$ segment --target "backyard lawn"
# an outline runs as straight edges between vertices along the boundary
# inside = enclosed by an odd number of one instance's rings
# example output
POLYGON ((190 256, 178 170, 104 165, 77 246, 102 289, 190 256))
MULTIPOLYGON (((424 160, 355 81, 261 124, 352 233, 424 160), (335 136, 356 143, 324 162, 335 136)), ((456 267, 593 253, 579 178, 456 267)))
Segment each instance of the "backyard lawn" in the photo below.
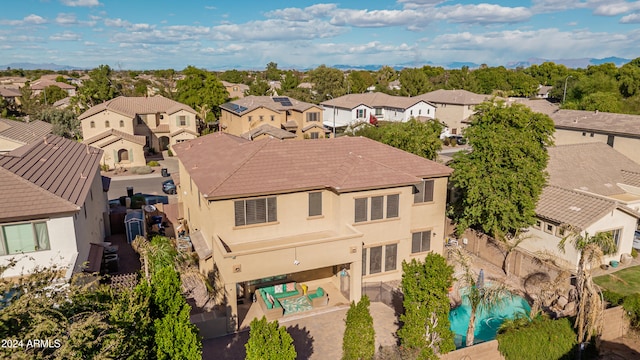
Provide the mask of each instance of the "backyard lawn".
POLYGON ((636 293, 640 293, 640 266, 634 266, 615 272, 615 273, 599 276, 594 278, 594 282, 605 289, 609 290, 624 296, 636 293))

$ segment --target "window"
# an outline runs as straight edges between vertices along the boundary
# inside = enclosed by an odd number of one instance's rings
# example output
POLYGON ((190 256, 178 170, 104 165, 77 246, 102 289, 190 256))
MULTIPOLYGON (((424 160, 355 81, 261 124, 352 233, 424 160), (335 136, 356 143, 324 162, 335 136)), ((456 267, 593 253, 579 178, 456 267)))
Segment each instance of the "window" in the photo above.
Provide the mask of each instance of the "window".
POLYGON ((379 246, 375 247, 369 248, 370 255, 369 262, 369 274, 373 274, 380 273, 382 269, 382 246, 379 246))
POLYGON ((272 222, 277 221, 277 208, 276 197, 270 197, 268 198, 264 198, 244 200, 239 200, 234 202, 235 212, 235 225, 240 226, 263 223, 272 222))
POLYGON ((434 180, 423 180, 420 184, 416 185, 414 191, 414 203, 432 202, 433 200, 434 184, 434 180))
POLYGON ((187 121, 186 116, 182 115, 178 117, 179 126, 185 126, 187 125, 187 121))
POLYGON ((260 121, 263 121, 264 120, 264 116, 262 115, 260 115, 259 118, 260 121))
POLYGON ((417 232, 412 234, 412 249, 411 253, 417 253, 429 251, 430 249, 431 231, 423 231, 421 232, 417 232))
POLYGON ((310 217, 314 216, 318 216, 322 215, 322 192, 311 192, 313 193, 309 193, 309 215, 310 217))
POLYGON ((357 118, 366 118, 366 109, 357 109, 357 118))
POLYGON ((110 123, 107 119, 107 121, 105 121, 105 128, 109 128, 110 127, 110 123))
POLYGON ((427 114, 430 114, 430 110, 429 107, 427 110, 427 114))
POLYGON ((310 134, 310 139, 318 139, 319 137, 319 133, 317 132, 313 132, 311 133, 310 134))
POLYGON ((532 226, 537 229, 541 229, 542 225, 542 224, 541 220, 536 220, 535 224, 532 226))
POLYGON ((252 116, 248 116, 248 122, 251 122, 252 120, 252 116))
POLYGON ((397 244, 391 244, 385 246, 385 267, 384 272, 389 271, 396 270, 397 256, 397 244))
POLYGON ((369 198, 361 198, 355 199, 355 223, 377 220, 385 219, 385 208, 386 210, 386 218, 394 218, 398 217, 399 201, 399 194, 391 194, 393 195, 381 196, 376 196, 369 198), (385 196, 386 198, 386 207, 385 204, 385 196))
POLYGON ((95 121, 91 121, 90 124, 90 128, 95 128, 95 121))
POLYGON ((594 133, 592 131, 590 134, 590 137, 594 137, 594 133))
POLYGON ((273 115, 272 116, 271 114, 270 119, 272 122, 275 120, 275 116, 273 115))
POLYGON ((582 132, 582 136, 586 136, 586 132, 582 132))
POLYGON ((614 241, 616 248, 618 248, 622 229, 615 229, 610 232, 614 241))
POLYGON ((50 249, 49 238, 46 222, 37 222, 33 223, 24 223, 8 225, 3 225, 0 235, 3 239, 0 242, 0 255, 9 255, 50 249))
POLYGON ((410 110, 410 115, 413 115, 413 110, 410 110))
POLYGON ((382 116, 383 109, 381 108, 375 108, 375 116, 382 116))
POLYGON ((387 196, 386 217, 389 218, 393 218, 398 217, 399 213, 399 194, 395 194, 393 195, 389 195, 387 196))
POLYGON ((558 226, 556 229, 556 236, 561 237, 563 237, 565 234, 565 226, 558 226))
POLYGON ((306 121, 309 122, 314 122, 319 121, 319 112, 310 112, 306 114, 306 121))
POLYGON ((125 125, 124 126, 124 122, 125 121, 121 120, 119 122, 119 127, 123 128, 125 125))
POLYGON ((553 234, 554 234, 555 230, 555 226, 553 224, 547 223, 546 223, 544 228, 545 232, 547 232, 553 234))

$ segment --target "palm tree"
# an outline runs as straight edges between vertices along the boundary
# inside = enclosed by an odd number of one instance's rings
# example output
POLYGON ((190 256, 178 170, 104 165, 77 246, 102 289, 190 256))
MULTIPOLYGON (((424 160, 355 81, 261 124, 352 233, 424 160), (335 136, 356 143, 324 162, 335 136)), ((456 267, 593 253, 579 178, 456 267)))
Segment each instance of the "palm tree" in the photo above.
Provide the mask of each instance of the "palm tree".
POLYGON ((494 308, 502 305, 505 298, 511 296, 511 293, 504 284, 495 282, 488 283, 484 283, 478 275, 471 268, 471 257, 459 249, 455 249, 453 254, 461 266, 463 271, 461 279, 459 279, 467 289, 467 295, 470 306, 470 318, 466 336, 466 346, 472 346, 474 342, 475 323, 477 314, 480 310, 490 311, 494 308))
POLYGON ((578 300, 577 307, 577 313, 574 327, 577 328, 578 338, 578 343, 582 343, 601 332, 602 324, 603 303, 599 291, 594 284, 591 273, 592 266, 597 266, 601 263, 604 256, 613 254, 617 251, 617 247, 611 232, 601 232, 591 236, 587 232, 582 233, 574 229, 569 232, 569 235, 561 240, 558 246, 561 251, 564 251, 566 243, 568 240, 580 254, 576 277, 576 287, 578 300))
POLYGON ((502 267, 503 272, 508 276, 509 270, 509 258, 511 253, 524 241, 533 237, 531 234, 523 234, 522 230, 516 230, 514 234, 509 233, 503 234, 500 231, 496 230, 493 233, 495 234, 494 237, 498 246, 503 252, 504 256, 502 267))

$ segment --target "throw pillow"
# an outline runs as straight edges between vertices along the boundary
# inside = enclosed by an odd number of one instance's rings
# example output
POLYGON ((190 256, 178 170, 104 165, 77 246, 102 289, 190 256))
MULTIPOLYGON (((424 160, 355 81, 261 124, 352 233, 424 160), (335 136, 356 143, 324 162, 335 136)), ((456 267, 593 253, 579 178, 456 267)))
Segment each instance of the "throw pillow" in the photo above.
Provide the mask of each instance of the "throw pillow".
POLYGON ((286 290, 287 292, 294 291, 295 289, 295 283, 291 282, 286 284, 286 290))
POLYGON ((277 285, 275 285, 274 288, 274 293, 279 294, 277 293, 282 293, 283 291, 283 285, 281 284, 277 285))
POLYGON ((267 296, 271 306, 272 308, 274 305, 275 301, 272 295, 268 293, 267 296))

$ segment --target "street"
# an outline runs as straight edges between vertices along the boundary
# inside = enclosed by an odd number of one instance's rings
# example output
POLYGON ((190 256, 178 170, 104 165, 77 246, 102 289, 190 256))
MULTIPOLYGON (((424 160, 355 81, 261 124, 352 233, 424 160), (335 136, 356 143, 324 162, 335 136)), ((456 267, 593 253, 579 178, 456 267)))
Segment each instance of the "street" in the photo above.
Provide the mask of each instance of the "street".
POLYGON ((126 179, 120 180, 116 177, 111 178, 111 183, 108 195, 108 199, 116 199, 122 196, 127 196, 127 187, 133 187, 134 193, 141 193, 155 195, 167 195, 170 202, 178 196, 174 195, 168 195, 163 193, 162 188, 162 182, 172 178, 168 177, 162 177, 155 176, 147 178, 143 177, 137 179, 126 179))

